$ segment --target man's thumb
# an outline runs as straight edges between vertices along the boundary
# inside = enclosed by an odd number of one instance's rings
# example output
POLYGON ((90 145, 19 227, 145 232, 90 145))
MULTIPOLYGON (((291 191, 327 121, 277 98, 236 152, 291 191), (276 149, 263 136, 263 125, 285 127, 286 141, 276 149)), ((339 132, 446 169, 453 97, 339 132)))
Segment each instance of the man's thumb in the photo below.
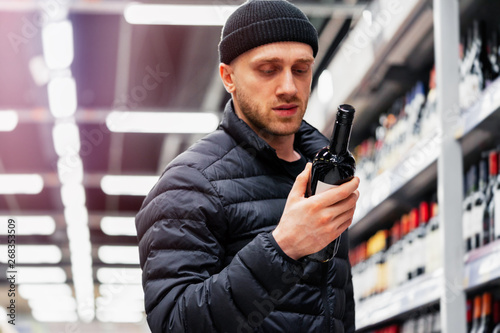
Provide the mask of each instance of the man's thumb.
POLYGON ((304 196, 306 192, 311 172, 312 164, 313 163, 308 162, 305 168, 297 177, 290 192, 290 195, 295 196, 304 197, 304 196))

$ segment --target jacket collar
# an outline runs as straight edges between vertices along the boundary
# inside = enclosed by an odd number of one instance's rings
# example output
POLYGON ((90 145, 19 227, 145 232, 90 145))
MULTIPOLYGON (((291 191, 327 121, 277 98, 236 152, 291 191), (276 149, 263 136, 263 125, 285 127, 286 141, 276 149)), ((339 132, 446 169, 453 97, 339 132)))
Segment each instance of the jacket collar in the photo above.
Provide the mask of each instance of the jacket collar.
MULTIPOLYGON (((221 123, 220 122, 219 128, 224 130, 235 139, 238 144, 246 148, 248 146, 256 150, 258 154, 266 158, 276 160, 277 156, 274 148, 270 146, 261 138, 242 120, 235 114, 233 103, 231 98, 226 105, 221 123)), ((294 147, 298 150, 310 161, 320 149, 328 144, 328 140, 320 132, 305 121, 302 121, 299 131, 295 134, 294 147)))

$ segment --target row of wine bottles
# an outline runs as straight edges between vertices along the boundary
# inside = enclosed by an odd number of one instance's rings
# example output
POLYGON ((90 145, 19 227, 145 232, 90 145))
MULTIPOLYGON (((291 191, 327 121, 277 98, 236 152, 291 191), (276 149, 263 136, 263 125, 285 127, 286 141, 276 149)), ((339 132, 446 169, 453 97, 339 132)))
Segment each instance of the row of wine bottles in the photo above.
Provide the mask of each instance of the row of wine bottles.
MULTIPOLYGON (((499 296, 500 290, 489 290, 478 294, 470 295, 467 300, 466 317, 467 324, 466 333, 500 333, 500 298, 499 296)), ((384 327, 364 332, 367 333, 441 333, 441 323, 440 312, 433 309, 439 307, 436 305, 425 309, 421 309, 409 315, 409 318, 397 322, 384 327)))
POLYGON ((426 89, 422 81, 418 81, 412 89, 403 96, 397 99, 386 113, 382 114, 379 118, 379 123, 375 130, 375 136, 364 140, 361 144, 354 148, 353 153, 357 162, 357 175, 361 178, 369 181, 384 171, 392 169, 400 162, 402 157, 418 142, 425 138, 436 129, 438 121, 436 111, 435 68, 430 72, 430 77, 427 96, 425 91, 426 89))
POLYGON ((500 238, 500 178, 498 165, 500 156, 499 150, 483 151, 480 161, 469 168, 464 177, 464 190, 463 215, 462 225, 465 248, 467 252, 481 247, 499 238, 500 238))
MULTIPOLYGON (((403 96, 397 99, 389 109, 381 115, 373 136, 365 140, 353 149, 354 156, 357 162, 357 175, 364 180, 370 180, 386 170, 394 168, 411 148, 418 142, 427 137, 435 130, 438 122, 436 108, 436 86, 435 67, 430 72, 428 82, 418 81, 413 88, 403 96)), ((460 63, 459 103, 462 110, 468 108, 480 97, 483 90, 494 80, 500 76, 500 49, 499 26, 490 24, 484 21, 476 20, 462 37, 459 55, 460 63)))
POLYGON ((404 321, 400 324, 392 324, 389 326, 369 331, 366 333, 440 333, 441 331, 440 312, 438 311, 428 313, 419 315, 414 315, 410 318, 404 321))
POLYGON ((490 291, 487 291, 481 294, 478 294, 467 299, 466 309, 467 313, 466 317, 467 319, 467 333, 500 333, 500 301, 497 296, 495 299, 495 294, 490 291))
POLYGON ((434 196, 433 200, 429 202, 425 201, 421 202, 419 206, 410 210, 407 214, 403 214, 399 220, 395 222, 389 230, 380 230, 367 241, 360 244, 351 250, 350 255, 355 293, 358 301, 362 301, 366 298, 401 285, 408 281, 426 273, 431 273, 441 266, 442 257, 441 257, 439 228, 438 205, 434 196))
POLYGON ((459 87, 460 93, 460 105, 463 110, 470 107, 485 88, 495 79, 500 75, 500 51, 498 23, 491 24, 483 20, 474 20, 472 24, 462 33, 459 53, 460 61, 460 83, 459 87))

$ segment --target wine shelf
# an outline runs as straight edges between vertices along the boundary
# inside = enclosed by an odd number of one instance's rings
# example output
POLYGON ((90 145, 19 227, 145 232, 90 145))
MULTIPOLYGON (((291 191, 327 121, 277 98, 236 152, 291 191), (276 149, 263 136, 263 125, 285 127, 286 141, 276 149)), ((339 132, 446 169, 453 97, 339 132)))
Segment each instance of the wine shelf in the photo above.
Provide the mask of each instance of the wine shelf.
POLYGON ((394 289, 369 298, 365 300, 356 306, 356 328, 361 329, 381 323, 418 308, 433 303, 438 302, 441 295, 441 282, 442 270, 438 269, 433 273, 421 276, 402 285, 394 289))
MULTIPOLYGON (((382 216, 386 215, 388 211, 396 205, 396 201, 392 204, 391 198, 399 191, 410 181, 414 182, 415 186, 424 187, 432 180, 425 176, 422 172, 432 165, 436 163, 439 153, 441 136, 439 132, 436 130, 412 147, 409 151, 400 158, 400 162, 394 168, 385 171, 376 177, 369 183, 360 185, 360 197, 357 204, 356 210, 351 228, 351 234, 356 233, 367 225, 373 224, 382 216), (418 175, 422 175, 421 179, 418 175)), ((400 200, 405 198, 397 198, 400 200)))
POLYGON ((455 135, 457 139, 461 139, 472 131, 486 119, 497 112, 500 108, 500 79, 497 79, 489 85, 483 92, 476 102, 469 108, 463 111, 462 112, 460 124, 457 129, 455 135))
POLYGON ((472 289, 495 280, 500 279, 500 239, 481 248, 471 251, 465 255, 464 280, 464 287, 467 289, 472 289))
MULTIPOLYGON (((359 233, 364 232, 367 228, 386 216, 397 207, 399 202, 406 201, 409 197, 413 197, 422 188, 428 187, 430 182, 435 182, 436 176, 436 165, 439 154, 440 144, 442 138, 439 132, 435 130, 409 150, 405 155, 401 156, 400 161, 394 168, 385 171, 376 177, 369 184, 361 183, 360 188, 360 195, 350 232, 352 237, 356 237, 359 233), (408 188, 410 183, 412 189, 408 188)), ((490 134, 480 133, 476 131, 479 127, 484 127, 491 132, 498 132, 498 125, 500 121, 488 121, 494 117, 500 118, 500 90, 500 77, 489 85, 482 94, 471 107, 461 112, 460 120, 455 133, 456 139, 461 139, 464 157, 477 147, 490 134)))

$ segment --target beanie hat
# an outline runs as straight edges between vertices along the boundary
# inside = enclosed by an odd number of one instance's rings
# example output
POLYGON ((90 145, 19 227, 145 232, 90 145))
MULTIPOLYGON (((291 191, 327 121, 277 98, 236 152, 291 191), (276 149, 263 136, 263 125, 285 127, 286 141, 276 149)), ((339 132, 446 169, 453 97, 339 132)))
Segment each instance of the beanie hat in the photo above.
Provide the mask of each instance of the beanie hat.
POLYGON ((308 44, 312 47, 314 58, 318 50, 318 35, 316 30, 302 11, 294 5, 285 0, 249 0, 237 8, 237 9, 227 20, 222 30, 221 40, 219 44, 219 54, 220 62, 228 64, 234 59, 245 52, 262 45, 277 42, 293 41, 308 44))

